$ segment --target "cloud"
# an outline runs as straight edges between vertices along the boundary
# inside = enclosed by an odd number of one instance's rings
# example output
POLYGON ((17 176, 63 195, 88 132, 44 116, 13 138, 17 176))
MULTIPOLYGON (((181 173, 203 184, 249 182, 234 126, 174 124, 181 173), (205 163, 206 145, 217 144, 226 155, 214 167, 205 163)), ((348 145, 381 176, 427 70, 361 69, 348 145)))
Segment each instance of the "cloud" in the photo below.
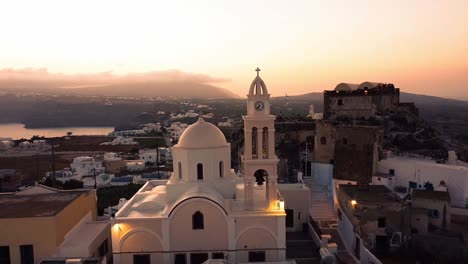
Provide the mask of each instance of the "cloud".
POLYGON ((21 69, 5 68, 0 70, 0 83, 2 87, 8 86, 13 87, 26 87, 31 88, 36 85, 49 88, 73 88, 99 86, 130 83, 185 83, 208 84, 216 84, 230 81, 229 79, 219 78, 204 74, 184 72, 179 70, 155 71, 136 73, 130 73, 122 75, 115 74, 111 71, 98 73, 76 74, 52 73, 45 68, 25 68, 21 69))

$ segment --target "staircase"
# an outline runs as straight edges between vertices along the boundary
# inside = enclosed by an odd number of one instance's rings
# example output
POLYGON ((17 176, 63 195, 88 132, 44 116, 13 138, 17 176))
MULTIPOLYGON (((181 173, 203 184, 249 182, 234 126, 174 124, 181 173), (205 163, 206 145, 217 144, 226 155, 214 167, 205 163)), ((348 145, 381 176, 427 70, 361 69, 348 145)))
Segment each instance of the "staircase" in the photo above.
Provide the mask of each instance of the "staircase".
POLYGON ((304 179, 304 181, 308 186, 310 190, 310 210, 312 218, 316 221, 319 222, 325 221, 336 222, 336 216, 332 208, 333 199, 331 190, 328 190, 328 186, 321 183, 312 177, 310 178, 304 179))

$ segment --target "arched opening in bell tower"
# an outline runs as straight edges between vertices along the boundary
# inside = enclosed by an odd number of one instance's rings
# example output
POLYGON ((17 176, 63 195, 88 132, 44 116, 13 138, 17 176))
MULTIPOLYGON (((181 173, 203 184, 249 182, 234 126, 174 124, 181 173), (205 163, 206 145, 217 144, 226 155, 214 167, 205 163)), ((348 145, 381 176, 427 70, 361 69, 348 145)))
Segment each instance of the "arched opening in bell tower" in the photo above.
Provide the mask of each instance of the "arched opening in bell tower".
POLYGON ((255 127, 253 128, 252 129, 252 158, 257 158, 257 152, 258 154, 257 147, 257 143, 258 139, 257 128, 255 127))
POLYGON ((262 155, 264 159, 267 159, 269 155, 268 150, 268 144, 269 140, 268 129, 267 127, 264 127, 262 133, 262 155))
POLYGON ((255 180, 258 186, 259 184, 259 186, 263 185, 264 182, 267 181, 268 174, 267 171, 266 171, 262 169, 258 169, 254 174, 255 180))

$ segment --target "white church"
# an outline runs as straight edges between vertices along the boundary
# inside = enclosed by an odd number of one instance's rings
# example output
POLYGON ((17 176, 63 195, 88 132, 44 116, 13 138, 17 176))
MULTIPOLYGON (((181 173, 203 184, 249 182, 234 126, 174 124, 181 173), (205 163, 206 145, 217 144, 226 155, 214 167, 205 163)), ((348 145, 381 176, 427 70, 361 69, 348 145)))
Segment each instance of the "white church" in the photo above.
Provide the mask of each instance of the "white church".
POLYGON ((286 260, 286 231, 300 230, 303 223, 308 222, 309 208, 309 193, 305 184, 277 184, 277 167, 278 159, 275 153, 275 141, 274 116, 270 114, 270 96, 257 68, 257 75, 251 84, 247 100, 247 115, 243 117, 245 138, 242 160, 242 176, 237 175, 231 167, 230 145, 219 128, 201 118, 183 132, 177 145, 173 146, 173 157, 174 171, 168 181, 149 181, 118 211, 112 221, 112 242, 114 263, 136 263, 140 264, 155 263, 195 264, 202 263, 210 259, 219 259, 227 263, 270 262, 281 262, 286 260))

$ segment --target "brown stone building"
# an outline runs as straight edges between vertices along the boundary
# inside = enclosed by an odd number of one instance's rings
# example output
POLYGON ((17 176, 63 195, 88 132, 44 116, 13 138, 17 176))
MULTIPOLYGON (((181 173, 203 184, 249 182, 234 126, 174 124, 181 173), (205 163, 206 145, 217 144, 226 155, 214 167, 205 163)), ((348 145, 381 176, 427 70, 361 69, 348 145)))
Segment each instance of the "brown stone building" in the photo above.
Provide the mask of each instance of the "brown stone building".
POLYGON ((366 126, 337 126, 336 129, 337 136, 336 137, 334 155, 334 179, 353 181, 364 184, 372 183, 372 177, 376 171, 380 148, 383 137, 383 130, 378 127, 366 126))
POLYGON ((340 117, 359 118, 368 118, 377 115, 381 115, 389 111, 395 111, 398 109, 400 102, 400 92, 398 88, 395 88, 393 84, 389 84, 369 82, 365 82, 360 84, 355 84, 341 83, 336 86, 334 90, 329 90, 324 92, 324 119, 335 119, 340 117))
POLYGON ((314 143, 314 150, 313 159, 315 163, 320 163, 333 164, 334 160, 335 148, 336 130, 336 126, 332 122, 322 121, 318 121, 316 124, 315 138, 314 143))

